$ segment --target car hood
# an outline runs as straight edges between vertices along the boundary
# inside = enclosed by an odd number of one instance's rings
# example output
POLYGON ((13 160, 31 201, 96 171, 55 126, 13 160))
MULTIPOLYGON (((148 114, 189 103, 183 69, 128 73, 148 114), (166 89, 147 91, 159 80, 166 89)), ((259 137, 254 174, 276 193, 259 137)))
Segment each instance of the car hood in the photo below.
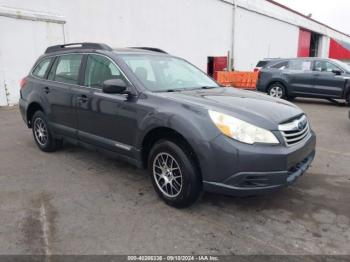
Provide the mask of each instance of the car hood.
POLYGON ((241 90, 234 88, 212 88, 214 89, 184 91, 178 92, 158 93, 164 97, 185 104, 204 108, 226 113, 258 126, 272 130, 277 130, 278 124, 288 121, 303 114, 303 112, 300 108, 289 102, 284 100, 271 97, 261 93, 251 91, 241 90))

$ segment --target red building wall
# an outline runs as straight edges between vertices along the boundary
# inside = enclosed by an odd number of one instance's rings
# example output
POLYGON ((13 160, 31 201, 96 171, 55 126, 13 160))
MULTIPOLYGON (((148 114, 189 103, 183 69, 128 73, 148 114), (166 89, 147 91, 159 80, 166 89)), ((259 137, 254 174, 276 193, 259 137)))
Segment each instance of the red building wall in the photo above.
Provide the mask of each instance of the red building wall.
POLYGON ((333 39, 330 39, 329 56, 331 58, 343 60, 350 60, 350 50, 348 49, 339 42, 333 39))

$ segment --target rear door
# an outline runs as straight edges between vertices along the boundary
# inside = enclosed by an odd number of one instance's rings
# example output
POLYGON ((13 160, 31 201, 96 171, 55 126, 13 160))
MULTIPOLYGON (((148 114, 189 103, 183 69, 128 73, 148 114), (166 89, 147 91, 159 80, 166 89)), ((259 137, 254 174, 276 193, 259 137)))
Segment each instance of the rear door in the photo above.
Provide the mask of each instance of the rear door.
POLYGON ((75 109, 73 106, 73 96, 71 88, 78 85, 79 73, 83 55, 81 54, 64 54, 56 57, 54 62, 48 75, 48 79, 43 89, 46 99, 48 100, 49 108, 48 116, 50 124, 56 132, 70 137, 77 138, 77 119, 75 109))
POLYGON ((298 59, 294 60, 290 60, 287 68, 282 72, 288 80, 289 84, 289 88, 288 89, 289 95, 305 95, 314 93, 314 80, 315 78, 313 70, 312 72, 313 63, 311 60, 298 59))
POLYGON ((317 60, 314 65, 315 83, 314 89, 317 94, 323 97, 341 98, 346 81, 343 75, 337 75, 331 71, 336 70, 344 72, 342 69, 333 63, 326 60, 317 60))

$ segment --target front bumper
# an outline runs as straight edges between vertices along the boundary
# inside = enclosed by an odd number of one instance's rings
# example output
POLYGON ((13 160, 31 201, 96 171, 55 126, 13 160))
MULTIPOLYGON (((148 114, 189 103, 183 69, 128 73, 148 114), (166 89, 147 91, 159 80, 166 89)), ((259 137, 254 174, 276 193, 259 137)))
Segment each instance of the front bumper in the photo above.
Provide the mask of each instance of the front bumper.
POLYGON ((207 160, 204 169, 202 169, 203 182, 204 190, 212 192, 237 196, 242 196, 255 195, 275 190, 279 188, 284 187, 296 181, 308 168, 311 164, 315 156, 316 135, 312 132, 310 137, 305 141, 293 147, 280 146, 248 145, 242 144, 225 137, 221 137, 212 142, 212 146, 213 154, 210 154, 214 161, 207 160))
POLYGON ((204 182, 204 187, 206 191, 230 195, 239 196, 244 196, 261 194, 269 192, 288 185, 293 183, 299 177, 308 169, 315 156, 315 151, 306 158, 295 166, 292 170, 288 171, 278 172, 272 172, 248 173, 250 172, 243 173, 239 173, 233 176, 223 183, 211 182, 204 182))

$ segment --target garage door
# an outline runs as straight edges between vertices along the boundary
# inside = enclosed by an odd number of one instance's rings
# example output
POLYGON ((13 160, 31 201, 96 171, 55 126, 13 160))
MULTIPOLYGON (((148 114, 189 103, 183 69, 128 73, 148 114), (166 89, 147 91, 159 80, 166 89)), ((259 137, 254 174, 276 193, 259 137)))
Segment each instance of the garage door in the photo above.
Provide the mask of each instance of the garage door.
POLYGON ((34 62, 44 51, 47 46, 60 43, 64 43, 64 20, 43 14, 21 10, 7 9, 0 7, 0 34, 1 38, 0 45, 0 106, 17 104, 19 97, 19 83, 22 78, 27 75, 34 62))
POLYGON ((311 32, 303 29, 300 29, 299 34, 298 55, 297 53, 298 57, 306 57, 310 56, 310 52, 311 36, 311 32))

